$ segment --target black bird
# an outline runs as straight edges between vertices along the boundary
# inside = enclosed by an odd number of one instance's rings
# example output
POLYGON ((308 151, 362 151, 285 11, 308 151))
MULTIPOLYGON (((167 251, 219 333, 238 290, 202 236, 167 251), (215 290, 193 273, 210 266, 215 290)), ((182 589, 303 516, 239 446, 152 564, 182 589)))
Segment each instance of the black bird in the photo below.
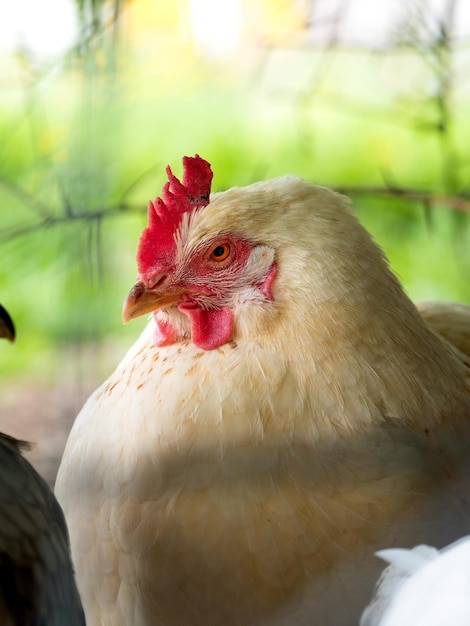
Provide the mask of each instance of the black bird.
MULTIPOLYGON (((30 445, 0 432, 0 626, 85 626, 85 619, 75 580, 70 551, 68 532, 62 510, 47 484, 21 454, 30 445)), ((8 312, 0 305, 0 336, 12 341, 15 337, 15 327, 8 312)))

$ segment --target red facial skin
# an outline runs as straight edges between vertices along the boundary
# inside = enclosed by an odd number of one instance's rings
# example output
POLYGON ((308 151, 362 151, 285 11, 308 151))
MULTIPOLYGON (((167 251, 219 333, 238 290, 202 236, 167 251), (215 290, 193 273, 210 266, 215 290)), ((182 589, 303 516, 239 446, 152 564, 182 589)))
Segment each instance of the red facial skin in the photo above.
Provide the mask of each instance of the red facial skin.
MULTIPOLYGON (((209 163, 197 155, 193 157, 184 157, 182 182, 167 168, 168 182, 163 186, 162 197, 148 204, 148 224, 140 238, 137 251, 138 281, 131 290, 124 304, 122 315, 124 322, 148 312, 176 308, 189 318, 191 329, 191 339, 196 346, 207 350, 216 348, 228 341, 233 334, 233 315, 229 305, 234 293, 243 288, 257 288, 266 300, 272 300, 270 288, 276 273, 276 267, 273 263, 266 275, 259 279, 253 278, 253 270, 247 271, 247 262, 254 245, 246 239, 228 235, 214 239, 193 252, 181 267, 177 267, 175 236, 184 214, 203 209, 209 202, 212 174, 209 163)), ((155 313, 156 328, 154 338, 156 345, 161 346, 176 342, 180 339, 178 332, 169 320, 155 313)))
MULTIPOLYGON (((242 238, 227 236, 213 240, 195 252, 184 265, 184 271, 179 271, 171 257, 140 281, 145 298, 150 297, 148 305, 154 309, 174 307, 189 318, 191 329, 191 339, 196 346, 206 350, 214 349, 230 340, 233 333, 233 314, 227 304, 236 288, 251 286, 249 277, 245 276, 246 265, 253 247, 252 243, 242 238), (153 306, 151 297, 153 292, 153 306)), ((178 334, 171 323, 163 319, 157 314, 155 318, 156 328, 154 339, 156 346, 168 345, 178 340, 178 334)), ((267 300, 271 300, 272 296, 270 288, 276 272, 274 263, 260 284, 255 285, 267 300)), ((140 297, 139 292, 132 302, 126 303, 129 308, 136 304, 140 297)), ((131 310, 129 318, 136 316, 131 310)), ((150 310, 145 303, 146 311, 150 310)))

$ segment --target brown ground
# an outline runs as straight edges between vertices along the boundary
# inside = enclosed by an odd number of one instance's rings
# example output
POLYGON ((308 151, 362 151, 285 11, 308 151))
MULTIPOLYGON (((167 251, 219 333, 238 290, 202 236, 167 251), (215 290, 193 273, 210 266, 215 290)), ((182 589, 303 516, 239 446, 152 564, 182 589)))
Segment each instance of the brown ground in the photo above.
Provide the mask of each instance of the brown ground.
POLYGON ((16 383, 8 389, 2 388, 2 399, 0 409, 0 430, 7 434, 32 443, 32 448, 24 455, 48 483, 53 486, 60 461, 69 431, 78 412, 83 404, 91 389, 80 388, 69 381, 60 381, 55 387, 39 386, 35 383, 21 384, 16 383))
POLYGON ((53 373, 47 372, 47 376, 30 375, 10 381, 0 381, 0 431, 31 443, 33 448, 25 455, 49 485, 53 486, 67 437, 74 420, 89 395, 106 379, 125 352, 125 348, 119 347, 115 348, 90 346, 64 350, 58 357, 60 367, 51 367, 53 373))

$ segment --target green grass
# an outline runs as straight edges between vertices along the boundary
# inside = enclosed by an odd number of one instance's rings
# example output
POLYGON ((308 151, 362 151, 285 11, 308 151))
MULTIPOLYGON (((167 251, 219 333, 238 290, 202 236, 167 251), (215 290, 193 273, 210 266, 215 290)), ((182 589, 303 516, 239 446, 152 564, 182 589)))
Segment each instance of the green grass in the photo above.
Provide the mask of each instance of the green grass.
MULTIPOLYGON (((423 71, 420 63, 397 57, 387 59, 333 52, 329 70, 316 91, 311 89, 311 77, 320 61, 314 54, 271 59, 260 79, 247 84, 247 78, 193 63, 182 77, 163 77, 147 65, 128 64, 112 82, 107 76, 74 69, 39 82, 27 92, 20 86, 0 102, 0 301, 11 311, 19 330, 16 349, 3 348, 9 359, 0 359, 1 374, 55 368, 53 355, 64 345, 99 341, 112 335, 130 344, 142 326, 139 321, 123 328, 120 321, 121 304, 136 275, 134 249, 145 220, 146 201, 159 194, 168 162, 179 176, 182 155, 198 153, 211 162, 214 172, 214 191, 289 172, 329 186, 383 185, 384 178, 396 185, 415 187, 440 193, 449 190, 443 177, 442 144, 439 135, 420 125, 437 114, 431 100, 415 94, 413 79, 423 71), (40 224, 46 214, 51 218, 63 217, 67 209, 72 217, 66 222, 48 225, 16 237, 7 234, 40 224), (124 202, 125 210, 114 210, 124 202)), ((354 206, 360 218, 383 248, 411 297, 419 299, 453 299, 470 302, 470 219, 443 206, 433 209, 430 226, 420 205, 392 199, 357 197, 354 206)), ((467 102, 455 100, 455 115, 448 139, 456 145, 457 157, 454 176, 458 189, 463 188, 470 171, 469 127, 464 111, 467 102)))

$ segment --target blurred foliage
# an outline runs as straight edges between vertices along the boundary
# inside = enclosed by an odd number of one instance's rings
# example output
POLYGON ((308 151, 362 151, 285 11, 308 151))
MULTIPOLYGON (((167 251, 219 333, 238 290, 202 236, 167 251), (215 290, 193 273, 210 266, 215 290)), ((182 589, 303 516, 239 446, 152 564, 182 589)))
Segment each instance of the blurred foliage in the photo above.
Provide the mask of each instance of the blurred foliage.
POLYGON ((452 38, 450 11, 442 22, 430 22, 431 8, 424 2, 414 3, 415 15, 393 30, 381 49, 343 46, 333 35, 319 44, 312 40, 312 17, 309 3, 279 2, 277 11, 266 2, 252 3, 269 23, 260 24, 261 33, 243 32, 242 46, 220 58, 198 48, 188 26, 184 3, 175 3, 174 14, 167 3, 82 1, 77 1, 81 23, 80 37, 63 59, 41 63, 21 53, 2 59, 2 96, 0 100, 0 190, 1 300, 17 322, 19 347, 7 359, 10 371, 47 368, 52 347, 81 342, 94 342, 110 335, 129 345, 146 320, 121 328, 119 308, 136 275, 134 250, 145 221, 147 200, 160 193, 167 162, 178 175, 182 155, 199 153, 213 164, 215 191, 290 172, 316 183, 347 190, 362 221, 385 249, 396 272, 414 299, 454 299, 470 302, 470 198, 469 91, 470 47, 452 38), (290 14, 290 38, 279 27, 279 10, 290 14))

